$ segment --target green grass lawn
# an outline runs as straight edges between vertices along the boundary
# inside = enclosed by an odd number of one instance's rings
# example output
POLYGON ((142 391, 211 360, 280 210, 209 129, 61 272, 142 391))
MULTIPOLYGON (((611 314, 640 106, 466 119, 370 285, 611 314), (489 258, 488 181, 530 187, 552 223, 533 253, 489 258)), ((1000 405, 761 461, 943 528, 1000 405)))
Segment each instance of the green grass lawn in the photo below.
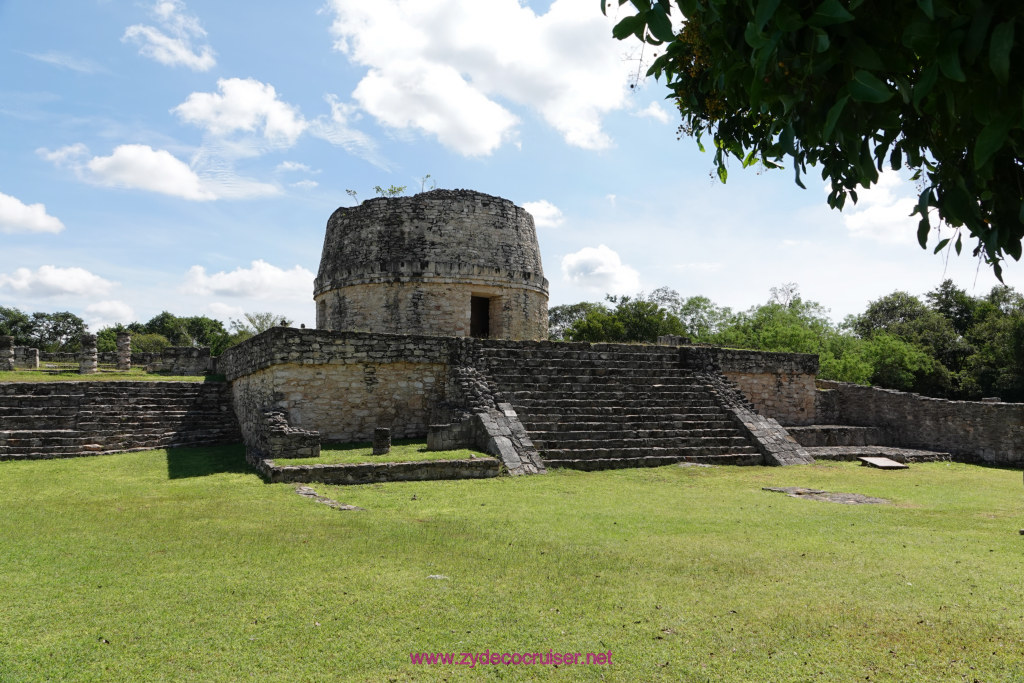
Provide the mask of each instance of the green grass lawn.
POLYGON ((0 464, 0 681, 144 681, 163 680, 356 681, 515 680, 530 679, 644 681, 1020 681, 1024 673, 1024 494, 1020 472, 936 462, 890 473, 841 462, 789 468, 664 468, 585 473, 560 470, 544 476, 340 487, 313 485, 318 493, 366 510, 343 513, 295 494, 293 485, 266 485, 245 467, 241 448, 156 451, 77 459, 0 464), (611 666, 498 666, 412 665, 409 652, 543 652, 612 652, 611 666), (796 499, 760 490, 764 486, 802 486, 888 498, 894 504, 852 506, 796 499))
POLYGON ((173 381, 208 382, 225 382, 224 375, 184 376, 145 372, 143 368, 135 368, 128 371, 105 371, 88 375, 82 375, 75 371, 52 373, 41 371, 20 370, 0 372, 0 383, 7 382, 50 382, 73 381, 173 381))
POLYGON ((385 455, 373 456, 371 443, 341 444, 325 444, 321 449, 320 458, 286 459, 275 460, 275 465, 280 466, 325 464, 350 464, 373 463, 404 462, 480 458, 492 457, 477 450, 464 449, 443 451, 428 451, 424 439, 409 439, 405 440, 393 440, 390 452, 385 455))

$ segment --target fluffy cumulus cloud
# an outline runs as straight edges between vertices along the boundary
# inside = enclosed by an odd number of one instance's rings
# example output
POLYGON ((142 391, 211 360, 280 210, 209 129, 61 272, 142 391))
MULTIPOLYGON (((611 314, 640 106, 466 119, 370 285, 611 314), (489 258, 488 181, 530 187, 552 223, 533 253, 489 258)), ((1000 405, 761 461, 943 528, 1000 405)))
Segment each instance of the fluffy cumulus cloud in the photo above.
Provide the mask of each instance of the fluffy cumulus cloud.
POLYGON ((192 93, 184 102, 172 109, 182 120, 204 128, 212 134, 224 136, 239 131, 261 134, 265 139, 273 144, 291 147, 309 125, 295 107, 279 99, 275 88, 271 85, 252 79, 229 78, 217 80, 218 93, 192 93))
POLYGON ((869 190, 858 191, 859 202, 855 205, 848 201, 842 215, 844 225, 853 236, 886 244, 911 244, 916 242, 916 233, 918 217, 910 215, 917 203, 916 193, 912 183, 902 180, 897 172, 886 171, 880 174, 879 182, 869 190))
POLYGON ((116 284, 79 267, 62 268, 51 265, 44 265, 33 271, 28 268, 18 268, 10 275, 0 273, 0 291, 6 291, 28 298, 42 298, 63 295, 79 295, 84 296, 103 295, 109 292, 116 284))
POLYGON ((109 327, 119 323, 126 324, 132 322, 135 318, 134 309, 129 305, 119 300, 104 300, 85 306, 85 320, 90 328, 95 332, 105 327, 109 327))
POLYGON ((570 253, 563 258, 561 263, 563 276, 566 282, 602 293, 621 294, 632 294, 640 289, 639 275, 636 270, 622 263, 620 256, 606 245, 601 244, 597 247, 586 247, 574 253, 570 253))
POLYGON ((265 300, 303 298, 308 299, 312 293, 314 274, 308 270, 298 265, 289 270, 279 268, 260 259, 252 262, 249 268, 239 267, 232 271, 224 271, 208 274, 203 266, 195 265, 187 271, 182 288, 183 293, 205 296, 209 295, 247 298, 265 300))
POLYGON ((671 120, 668 113, 658 102, 652 102, 645 108, 637 112, 638 116, 651 118, 662 123, 667 123, 671 120))
MULTIPOLYGON (((195 201, 206 201, 224 198, 239 199, 279 194, 278 186, 238 177, 225 163, 203 163, 202 175, 166 150, 156 150, 146 145, 132 144, 117 146, 109 156, 95 156, 87 159, 90 150, 79 143, 52 151, 44 149, 37 150, 38 154, 58 166, 72 169, 83 180, 101 186, 149 191, 195 201)), ((205 161, 198 155, 194 161, 205 161)))
POLYGON ((215 54, 210 45, 205 42, 206 33, 196 17, 187 14, 185 4, 180 0, 161 0, 153 6, 152 11, 160 27, 140 24, 128 26, 121 40, 139 44, 139 53, 168 66, 184 66, 197 71, 207 71, 216 64, 215 54))
POLYGON ((42 203, 38 203, 27 205, 15 197, 0 192, 0 233, 57 233, 64 230, 64 224, 57 218, 48 214, 45 207, 42 203))
POLYGON ((436 137, 444 145, 466 156, 488 155, 515 136, 519 119, 506 105, 518 105, 532 109, 559 132, 569 144, 588 149, 606 149, 612 142, 602 128, 602 116, 626 105, 628 65, 621 59, 621 45, 610 36, 611 21, 595 10, 592 0, 557 0, 541 15, 513 0, 330 0, 336 48, 368 71, 352 94, 357 103, 380 122, 397 129, 415 129, 436 137))
POLYGON ((559 227, 564 221, 564 217, 561 210, 556 206, 546 200, 540 200, 535 202, 524 202, 523 207, 533 216, 536 227, 559 227))

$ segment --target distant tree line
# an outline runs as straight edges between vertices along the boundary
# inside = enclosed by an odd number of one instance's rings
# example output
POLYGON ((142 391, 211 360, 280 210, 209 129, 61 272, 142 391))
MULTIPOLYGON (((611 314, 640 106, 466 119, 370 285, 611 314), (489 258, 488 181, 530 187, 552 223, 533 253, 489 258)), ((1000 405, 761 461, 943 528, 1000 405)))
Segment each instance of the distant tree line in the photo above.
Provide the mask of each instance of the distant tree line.
MULTIPOLYGON (((219 355, 227 349, 273 326, 290 325, 292 321, 270 312, 245 313, 241 320, 231 319, 227 328, 221 321, 204 316, 180 317, 164 311, 144 323, 135 322, 102 328, 97 334, 97 347, 99 351, 116 351, 116 335, 121 332, 132 333, 132 350, 136 352, 155 352, 171 346, 186 347, 210 347, 212 355, 219 355)), ((0 306, 0 335, 14 336, 16 345, 33 347, 45 352, 76 352, 80 350, 80 338, 87 330, 87 324, 78 316, 67 311, 52 313, 36 312, 29 314, 18 309, 0 306)))
POLYGON ((549 332, 551 339, 573 341, 654 342, 660 334, 682 334, 695 342, 732 348, 819 354, 821 378, 879 386, 943 398, 969 400, 995 395, 1007 401, 1024 402, 1024 297, 1009 286, 995 286, 987 295, 974 297, 947 280, 921 298, 899 290, 869 303, 865 311, 836 324, 829 319, 826 309, 816 302, 803 300, 793 282, 772 289, 768 302, 737 313, 702 296, 684 297, 667 287, 633 297, 607 297, 603 303, 582 302, 549 309, 549 332))

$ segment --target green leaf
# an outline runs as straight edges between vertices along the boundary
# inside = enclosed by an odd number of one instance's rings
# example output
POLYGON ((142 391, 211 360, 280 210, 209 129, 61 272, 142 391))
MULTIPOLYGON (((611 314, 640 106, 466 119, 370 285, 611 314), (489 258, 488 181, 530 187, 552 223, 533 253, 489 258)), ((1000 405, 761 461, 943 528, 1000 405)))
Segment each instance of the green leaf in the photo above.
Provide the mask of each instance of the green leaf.
POLYGON ((934 249, 933 253, 936 254, 944 248, 951 240, 951 238, 945 238, 940 241, 934 249))
POLYGON ((831 139, 832 133, 845 106, 849 98, 849 95, 844 95, 830 108, 827 115, 823 132, 823 140, 827 141, 831 139))
POLYGON ((913 103, 915 108, 919 107, 920 103, 928 94, 932 89, 937 81, 939 73, 938 65, 932 64, 923 71, 920 78, 913 87, 913 103))
POLYGON ((859 101, 880 104, 885 102, 892 98, 894 94, 885 83, 868 71, 862 69, 856 71, 848 86, 850 93, 854 100, 859 101))
POLYGON ((1003 118, 987 125, 983 128, 975 143, 974 150, 974 166, 975 170, 981 169, 1004 144, 1008 136, 1010 126, 1007 119, 1003 118))
POLYGON ((934 20, 934 9, 932 0, 917 0, 917 4, 920 9, 925 13, 929 20, 934 20))
POLYGON ((962 235, 958 234, 956 242, 954 246, 958 257, 961 253, 962 247, 962 235))
POLYGON ((673 31, 671 22, 663 7, 658 4, 647 13, 647 27, 651 34, 657 39, 664 42, 670 42, 675 39, 675 35, 673 31))
POLYGON ((890 165, 892 170, 899 170, 902 166, 902 148, 900 143, 896 143, 893 148, 890 157, 890 165))
POLYGON ((926 214, 921 218, 919 222, 917 234, 919 244, 922 248, 926 248, 928 235, 930 231, 930 224, 926 214))
POLYGON ((807 22, 811 26, 823 27, 851 21, 855 18, 838 0, 824 0, 807 22))
POLYGON ((758 31, 762 30, 774 14, 782 0, 759 0, 755 13, 754 22, 758 31))
POLYGON ((639 14, 626 17, 613 27, 612 33, 615 38, 619 40, 623 40, 629 36, 634 35, 644 28, 645 24, 643 15, 639 14))
POLYGON ((1014 35, 1014 21, 1010 20, 997 25, 993 31, 989 49, 989 64, 998 81, 1002 84, 1006 84, 1009 80, 1010 60, 1010 54, 1013 47, 1014 35))
POLYGON ((964 82, 967 80, 960 64, 959 56, 959 52, 956 46, 948 48, 945 52, 938 55, 938 60, 939 66, 943 74, 948 78, 957 82, 964 82))
POLYGON ((720 180, 724 185, 727 180, 728 173, 724 163, 720 163, 717 169, 717 173, 720 180))

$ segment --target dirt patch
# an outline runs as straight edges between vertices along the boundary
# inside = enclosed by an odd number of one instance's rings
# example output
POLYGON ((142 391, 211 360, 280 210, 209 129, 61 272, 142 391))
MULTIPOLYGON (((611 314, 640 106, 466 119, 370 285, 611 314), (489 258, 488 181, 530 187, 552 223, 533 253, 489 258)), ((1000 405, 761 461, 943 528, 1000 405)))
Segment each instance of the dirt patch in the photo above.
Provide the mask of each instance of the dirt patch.
POLYGON ((860 504, 886 504, 892 502, 886 499, 853 493, 831 492, 820 490, 797 487, 763 487, 763 490, 784 493, 792 497, 853 505, 860 504))

